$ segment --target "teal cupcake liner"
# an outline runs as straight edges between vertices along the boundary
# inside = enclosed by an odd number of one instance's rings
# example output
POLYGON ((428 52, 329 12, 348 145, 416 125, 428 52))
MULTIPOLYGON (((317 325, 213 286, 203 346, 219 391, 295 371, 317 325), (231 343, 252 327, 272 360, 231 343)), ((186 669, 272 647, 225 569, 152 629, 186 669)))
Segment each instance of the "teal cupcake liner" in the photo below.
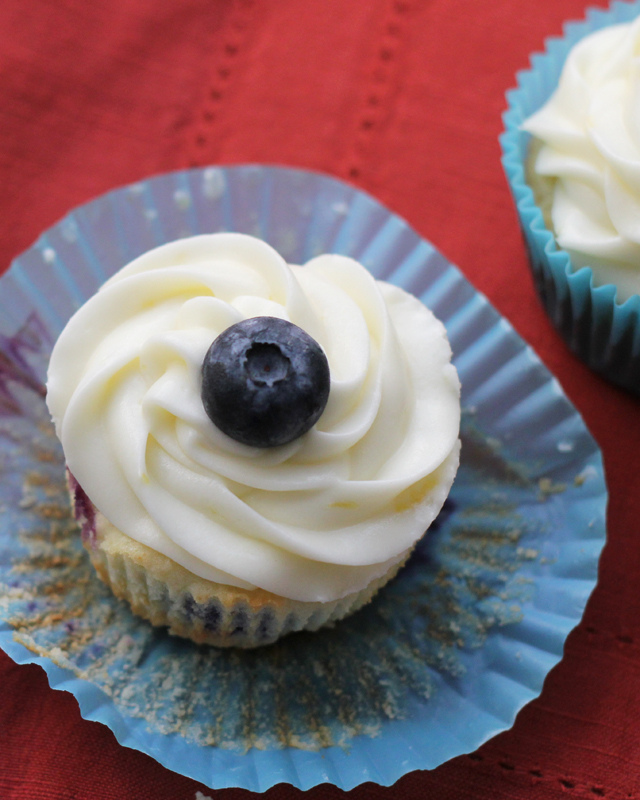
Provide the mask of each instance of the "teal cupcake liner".
POLYGON ((614 2, 608 10, 589 9, 584 20, 565 24, 562 37, 549 38, 545 43, 545 52, 532 55, 530 69, 517 73, 517 88, 507 92, 508 108, 503 117, 504 131, 500 138, 503 165, 516 206, 523 233, 535 286, 548 316, 571 350, 592 369, 614 383, 640 396, 640 295, 634 295, 621 304, 616 301, 616 286, 609 284, 595 287, 592 268, 586 267, 573 271, 569 254, 557 246, 553 233, 546 227, 541 210, 536 204, 533 192, 525 178, 525 163, 531 138, 520 126, 531 114, 543 105, 556 87, 567 55, 576 42, 592 32, 606 26, 632 20, 640 13, 640 2, 614 2))
POLYGON ((283 781, 304 789, 326 782, 347 790, 368 780, 388 786, 413 769, 432 769, 510 727, 520 709, 539 694, 548 671, 561 659, 567 633, 578 623, 597 580, 598 560, 605 541, 606 487, 600 450, 555 380, 513 329, 440 253, 371 197, 336 179, 300 170, 255 166, 180 171, 119 189, 73 211, 20 256, 0 282, 0 599, 0 645, 16 662, 41 664, 53 688, 69 691, 77 698, 83 717, 107 724, 121 744, 149 754, 162 765, 214 788, 239 787, 259 792, 283 781), (145 250, 175 238, 217 230, 235 230, 260 236, 295 264, 325 251, 357 257, 375 276, 398 284, 421 298, 446 323, 463 389, 462 454, 459 472, 445 508, 404 569, 368 606, 328 630, 290 635, 270 646, 251 651, 218 650, 178 639, 132 615, 127 604, 115 599, 94 573, 69 510, 63 457, 46 411, 43 384, 52 343, 71 314, 115 270, 145 250))

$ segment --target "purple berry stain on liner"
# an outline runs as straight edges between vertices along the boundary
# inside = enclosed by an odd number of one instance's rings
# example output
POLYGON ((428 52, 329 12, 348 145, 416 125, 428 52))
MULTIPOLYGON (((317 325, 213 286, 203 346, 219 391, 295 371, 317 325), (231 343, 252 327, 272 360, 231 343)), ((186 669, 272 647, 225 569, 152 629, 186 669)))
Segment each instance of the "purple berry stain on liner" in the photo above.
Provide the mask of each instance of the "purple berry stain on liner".
POLYGON ((94 549, 96 545, 96 513, 95 508, 88 497, 85 492, 71 472, 67 468, 67 476, 73 499, 73 510, 75 519, 81 524, 81 537, 83 542, 88 544, 94 549))
POLYGON ((20 329, 11 337, 0 334, 0 416, 17 415, 21 413, 21 404, 16 398, 16 388, 20 386, 31 390, 43 397, 45 396, 45 386, 36 373, 29 361, 30 356, 38 353, 43 340, 48 338, 45 329, 35 315, 31 315, 20 329))

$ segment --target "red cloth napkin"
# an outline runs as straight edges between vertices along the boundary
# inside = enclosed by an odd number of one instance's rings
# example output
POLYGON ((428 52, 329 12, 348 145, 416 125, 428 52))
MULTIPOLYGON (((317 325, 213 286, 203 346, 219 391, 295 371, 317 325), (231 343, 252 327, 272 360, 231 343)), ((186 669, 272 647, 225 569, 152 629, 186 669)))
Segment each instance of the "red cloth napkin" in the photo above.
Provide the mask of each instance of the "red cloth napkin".
MULTIPOLYGON (((212 163, 275 163, 316 169, 350 180, 383 201, 450 258, 517 328, 558 378, 603 450, 610 492, 609 539, 601 561, 600 579, 581 625, 569 637, 563 662, 550 673, 541 696, 522 711, 513 728, 472 753, 429 772, 411 773, 389 789, 368 784, 349 793, 355 798, 584 798, 640 798, 640 402, 604 382, 574 359, 553 331, 534 294, 515 215, 500 165, 498 140, 505 92, 546 36, 560 33, 562 21, 583 16, 584 0, 540 0, 536 3, 480 0, 117 0, 105 4, 80 0, 2 0, 0 14, 0 270, 70 208, 112 188, 162 171, 212 163)), ((198 790, 207 798, 216 792, 164 769, 151 758, 119 746, 107 727, 83 720, 71 695, 50 690, 39 666, 18 666, 0 653, 0 797, 6 800, 122 799, 195 800, 198 790)), ((266 794, 279 799, 298 797, 299 791, 281 784, 266 794)), ((310 797, 339 797, 339 789, 319 786, 310 797)), ((220 797, 249 798, 243 790, 226 790, 220 797)))

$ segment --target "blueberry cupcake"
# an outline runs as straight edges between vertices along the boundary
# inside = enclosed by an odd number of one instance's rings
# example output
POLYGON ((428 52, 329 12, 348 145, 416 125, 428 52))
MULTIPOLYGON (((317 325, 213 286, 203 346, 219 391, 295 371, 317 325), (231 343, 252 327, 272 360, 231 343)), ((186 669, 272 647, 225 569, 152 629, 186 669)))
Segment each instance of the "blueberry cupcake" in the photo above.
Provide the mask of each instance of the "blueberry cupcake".
POLYGON ((245 234, 219 233, 178 240, 149 251, 117 272, 71 318, 54 347, 48 371, 47 402, 65 455, 71 496, 86 548, 100 577, 141 616, 197 643, 244 647, 268 644, 286 633, 328 625, 361 607, 400 569, 443 505, 455 476, 459 459, 460 388, 444 327, 420 301, 397 287, 376 280, 357 262, 339 255, 322 255, 302 267, 289 265, 269 245, 245 234))
POLYGON ((508 94, 509 107, 502 136, 503 164, 515 199, 537 289, 550 318, 572 350, 592 368, 620 386, 640 395, 640 123, 635 109, 640 83, 636 57, 640 47, 640 4, 615 4, 608 12, 592 11, 582 23, 566 25, 564 38, 548 40, 546 54, 532 58, 532 69, 518 75, 519 87, 508 94))

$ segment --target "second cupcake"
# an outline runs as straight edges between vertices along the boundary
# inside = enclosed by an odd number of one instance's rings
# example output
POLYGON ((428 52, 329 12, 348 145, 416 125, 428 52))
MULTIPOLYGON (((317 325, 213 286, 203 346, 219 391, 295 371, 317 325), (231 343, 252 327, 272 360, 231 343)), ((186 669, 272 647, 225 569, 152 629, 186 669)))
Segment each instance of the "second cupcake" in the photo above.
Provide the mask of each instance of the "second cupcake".
POLYGON ((563 40, 550 40, 546 54, 534 58, 531 71, 519 74, 519 88, 508 94, 509 104, 502 141, 505 169, 515 198, 537 288, 548 314, 572 350, 603 376, 640 395, 640 121, 636 112, 640 83, 637 56, 640 46, 640 19, 629 19, 640 12, 638 5, 616 4, 609 13, 592 11, 585 22, 567 26, 563 40))

